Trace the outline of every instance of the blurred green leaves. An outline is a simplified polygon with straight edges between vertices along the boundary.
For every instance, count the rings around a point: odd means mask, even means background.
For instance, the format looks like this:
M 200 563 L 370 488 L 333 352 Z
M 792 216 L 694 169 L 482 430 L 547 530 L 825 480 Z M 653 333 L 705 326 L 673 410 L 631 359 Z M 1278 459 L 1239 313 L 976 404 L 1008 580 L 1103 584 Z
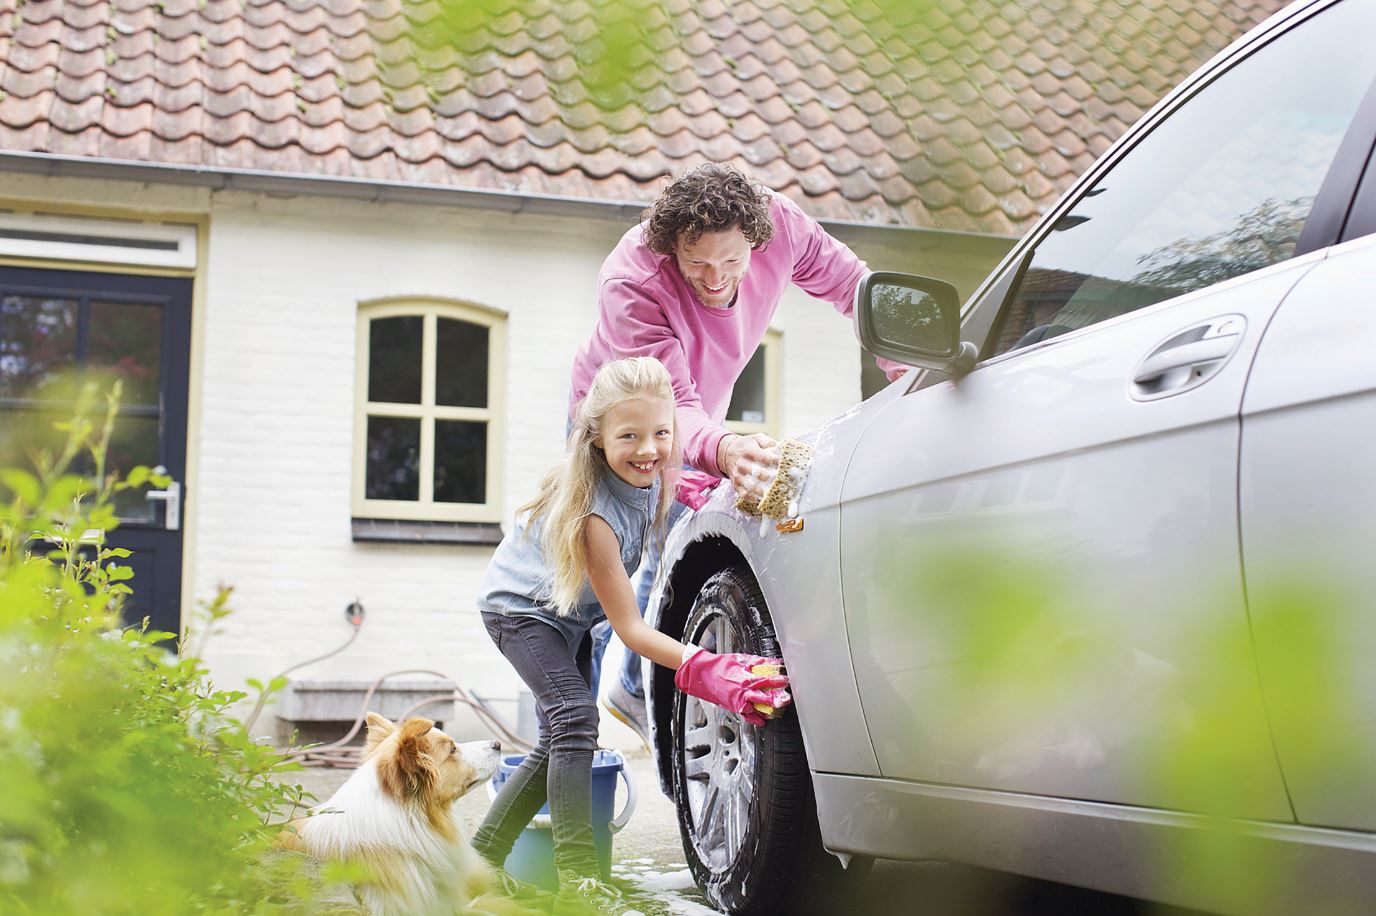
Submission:
M 78 387 L 71 419 L 58 424 L 60 436 L 33 450 L 34 470 L 10 467 L 0 475 L 0 696 L 0 911 L 20 913 L 267 914 L 316 912 L 317 885 L 294 856 L 268 854 L 279 823 L 303 806 L 303 791 L 281 778 L 292 766 L 280 751 L 257 741 L 230 713 L 244 693 L 217 690 L 185 637 L 178 653 L 171 634 L 122 624 L 119 611 L 134 582 L 127 549 L 105 546 L 104 535 L 119 523 L 108 501 L 123 488 L 166 481 L 149 468 L 136 468 L 122 478 L 105 472 L 105 457 L 119 407 L 118 382 L 103 401 L 93 384 Z M 208 627 L 228 613 L 226 589 L 202 612 Z
M 586 18 L 580 19 L 577 29 L 564 22 L 557 32 L 558 47 L 566 47 L 575 68 L 574 76 L 589 101 L 603 111 L 614 111 L 637 101 L 647 86 L 646 76 L 658 63 L 654 47 L 663 45 L 655 36 L 671 25 L 663 3 L 652 0 L 611 0 L 588 5 Z M 413 18 L 412 36 L 421 62 L 446 60 L 445 50 L 454 50 L 474 58 L 491 45 L 495 35 L 504 35 L 556 14 L 556 4 L 550 0 L 442 0 L 437 4 L 408 2 Z M 577 100 L 563 97 L 560 103 L 571 104 Z
M 901 746 L 916 735 L 917 745 L 939 748 L 926 763 L 938 781 L 1122 806 L 1124 818 L 1158 825 L 1152 845 L 1123 846 L 1154 898 L 1200 901 L 1223 912 L 1358 914 L 1366 903 L 1343 895 L 1337 873 L 1296 847 L 1276 844 L 1295 818 L 1283 776 L 1302 777 L 1310 791 L 1341 796 L 1360 784 L 1351 724 L 1362 722 L 1359 659 L 1347 644 L 1363 610 L 1350 596 L 1297 560 L 1294 569 L 1269 571 L 1265 598 L 1243 603 L 1239 570 L 1199 579 L 1191 606 L 1163 610 L 1148 592 L 1126 607 L 1097 605 L 1092 568 L 1055 555 L 1044 541 L 1011 537 L 1010 530 L 952 517 L 936 535 L 875 541 L 874 599 L 864 625 L 888 634 L 892 653 L 880 659 L 855 658 L 858 666 L 878 665 L 887 677 L 872 681 L 867 705 L 892 689 L 887 708 L 912 710 L 912 721 L 891 721 L 873 735 L 877 748 Z M 1272 736 L 1283 736 L 1290 754 L 1278 761 Z M 1264 638 L 1253 637 L 1253 620 L 1265 620 Z M 889 728 L 909 731 L 903 742 L 883 733 Z
M 470 76 L 486 73 L 513 48 L 532 48 L 558 102 L 567 106 L 579 100 L 559 96 L 559 84 L 576 81 L 593 103 L 606 112 L 641 102 L 672 73 L 675 94 L 687 94 L 692 83 L 709 74 L 688 69 L 695 58 L 714 71 L 721 63 L 735 71 L 744 55 L 758 51 L 764 64 L 779 64 L 774 56 L 781 47 L 789 52 L 780 80 L 802 68 L 839 62 L 876 77 L 875 88 L 892 103 L 898 90 L 879 76 L 895 71 L 909 84 L 925 80 L 967 105 L 973 86 L 990 86 L 997 74 L 1017 69 L 1032 74 L 1036 65 L 1008 55 L 1037 54 L 1063 78 L 1061 58 L 1084 67 L 1083 78 L 1112 105 L 1129 93 L 1142 109 L 1149 100 L 1135 96 L 1145 84 L 1153 100 L 1230 39 L 1227 23 L 1246 27 L 1251 18 L 1228 18 L 1208 7 L 1199 11 L 1179 5 L 1050 7 L 1004 0 L 829 0 L 793 5 L 761 4 L 735 9 L 728 3 L 704 5 L 648 0 L 403 0 L 407 30 L 419 69 L 434 73 L 460 61 Z M 397 34 L 389 28 L 379 36 L 390 49 L 379 55 L 385 64 L 400 66 L 407 53 L 390 47 Z M 810 78 L 784 94 L 788 105 L 804 104 L 816 81 Z M 1016 92 L 1022 82 L 1004 83 L 999 90 Z M 782 39 L 767 49 L 765 35 Z M 399 89 L 409 83 L 398 79 L 388 83 Z

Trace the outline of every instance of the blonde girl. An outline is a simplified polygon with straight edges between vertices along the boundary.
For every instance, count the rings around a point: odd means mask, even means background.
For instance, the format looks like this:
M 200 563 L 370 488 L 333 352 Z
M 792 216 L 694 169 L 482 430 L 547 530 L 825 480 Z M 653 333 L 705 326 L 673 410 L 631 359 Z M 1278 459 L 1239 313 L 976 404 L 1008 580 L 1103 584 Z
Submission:
M 487 632 L 535 696 L 540 727 L 539 742 L 502 788 L 472 842 L 477 851 L 500 868 L 520 832 L 548 800 L 560 888 L 555 908 L 581 907 L 617 913 L 619 893 L 602 882 L 591 827 L 591 767 L 598 736 L 598 715 L 591 675 L 591 627 L 606 617 L 627 649 L 675 671 L 678 688 L 763 724 L 751 704 L 759 701 L 777 707 L 787 704 L 786 677 L 750 675 L 750 666 L 770 660 L 742 654 L 719 655 L 682 643 L 643 622 L 630 581 L 650 538 L 662 538 L 679 465 L 673 385 L 666 368 L 653 357 L 634 357 L 603 365 L 576 411 L 565 458 L 542 479 L 536 497 L 518 511 L 514 529 L 499 545 L 481 583 L 478 603 Z

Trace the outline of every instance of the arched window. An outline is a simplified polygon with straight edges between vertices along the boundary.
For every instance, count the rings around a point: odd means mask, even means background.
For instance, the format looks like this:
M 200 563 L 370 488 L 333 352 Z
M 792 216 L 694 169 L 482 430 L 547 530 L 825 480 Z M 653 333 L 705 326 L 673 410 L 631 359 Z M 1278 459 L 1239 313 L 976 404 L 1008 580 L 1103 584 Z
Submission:
M 457 302 L 434 299 L 396 299 L 361 304 L 358 315 L 357 364 L 352 512 L 358 518 L 440 521 L 495 522 L 501 520 L 499 451 L 503 440 L 505 316 L 493 310 Z

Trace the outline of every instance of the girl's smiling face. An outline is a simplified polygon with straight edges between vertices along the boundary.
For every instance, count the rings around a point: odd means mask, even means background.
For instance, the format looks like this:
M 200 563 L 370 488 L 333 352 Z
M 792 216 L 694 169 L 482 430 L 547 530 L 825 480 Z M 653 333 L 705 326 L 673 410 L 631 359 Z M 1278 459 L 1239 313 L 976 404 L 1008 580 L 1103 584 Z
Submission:
M 649 487 L 668 461 L 672 450 L 674 423 L 674 402 L 664 399 L 631 398 L 612 407 L 603 417 L 601 434 L 594 439 L 594 444 L 601 448 L 613 473 L 623 481 L 640 488 Z

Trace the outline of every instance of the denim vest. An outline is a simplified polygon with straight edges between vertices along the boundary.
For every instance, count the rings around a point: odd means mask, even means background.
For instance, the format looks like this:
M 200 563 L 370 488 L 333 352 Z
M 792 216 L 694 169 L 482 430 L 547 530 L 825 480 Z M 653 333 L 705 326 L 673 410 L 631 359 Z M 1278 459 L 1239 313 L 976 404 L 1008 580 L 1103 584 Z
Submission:
M 549 604 L 552 582 L 551 574 L 546 565 L 540 540 L 542 519 L 528 527 L 528 519 L 518 517 L 511 533 L 501 541 L 482 578 L 477 601 L 480 611 L 508 615 L 535 616 L 561 631 L 574 654 L 590 628 L 606 617 L 589 583 L 585 581 L 578 603 L 568 616 L 559 616 Z M 660 491 L 659 478 L 648 488 L 639 488 L 622 480 L 604 465 L 589 512 L 604 519 L 618 539 L 622 564 L 628 576 L 632 575 L 640 564 Z

